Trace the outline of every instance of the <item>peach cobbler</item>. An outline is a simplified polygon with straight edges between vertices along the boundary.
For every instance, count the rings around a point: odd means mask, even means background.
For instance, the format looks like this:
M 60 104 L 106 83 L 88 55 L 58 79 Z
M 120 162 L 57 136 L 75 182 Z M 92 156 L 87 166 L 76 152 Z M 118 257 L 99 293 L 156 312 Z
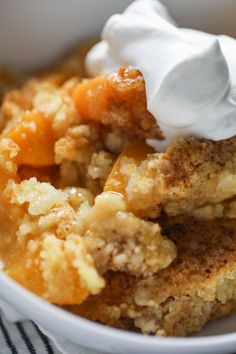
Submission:
M 147 333 L 165 336 L 184 336 L 199 330 L 209 321 L 227 314 L 236 309 L 236 138 L 216 142 L 194 138 L 178 139 L 164 152 L 156 151 L 146 143 L 146 139 L 164 139 L 164 134 L 151 113 L 147 109 L 144 78 L 139 70 L 123 67 L 110 74 L 88 79 L 83 65 L 84 56 L 91 44 L 86 44 L 78 49 L 68 58 L 50 70 L 27 77 L 11 74 L 6 71 L 0 72 L 0 120 L 1 124 L 0 147 L 0 238 L 0 255 L 4 272 L 23 286 L 52 303 L 86 318 L 119 328 L 134 329 Z

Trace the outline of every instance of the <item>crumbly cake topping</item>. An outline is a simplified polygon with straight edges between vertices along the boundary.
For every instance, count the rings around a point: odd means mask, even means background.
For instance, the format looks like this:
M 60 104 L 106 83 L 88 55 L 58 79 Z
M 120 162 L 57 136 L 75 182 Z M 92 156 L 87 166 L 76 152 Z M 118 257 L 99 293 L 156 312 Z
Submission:
M 236 291 L 236 269 L 235 258 L 236 248 L 235 225 L 236 147 L 235 138 L 219 142 L 208 141 L 191 138 L 178 140 L 164 153 L 155 152 L 144 142 L 146 138 L 164 138 L 155 120 L 146 108 L 145 83 L 139 70 L 123 68 L 113 74 L 92 79 L 85 79 L 83 60 L 87 45 L 66 60 L 45 73 L 39 73 L 30 78 L 17 78 L 14 85 L 13 77 L 0 75 L 0 93 L 1 97 L 0 116 L 1 131 L 0 140 L 0 220 L 1 230 L 0 257 L 4 261 L 6 273 L 21 284 L 49 301 L 88 318 L 110 325 L 160 335 L 186 335 L 199 330 L 208 321 L 227 314 L 235 309 Z

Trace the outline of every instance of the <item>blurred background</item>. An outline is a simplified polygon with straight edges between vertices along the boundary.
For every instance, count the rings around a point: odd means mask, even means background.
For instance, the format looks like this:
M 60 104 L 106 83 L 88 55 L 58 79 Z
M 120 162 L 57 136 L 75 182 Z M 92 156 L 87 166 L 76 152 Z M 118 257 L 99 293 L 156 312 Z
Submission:
M 42 0 L 38 1 L 26 0 L 0 0 L 0 65 L 6 64 L 16 66 L 22 69 L 31 69 L 39 66 L 43 66 L 59 56 L 73 45 L 79 40 L 99 34 L 107 18 L 113 13 L 122 11 L 132 0 Z M 163 0 L 162 2 L 167 5 L 172 15 L 182 26 L 193 27 L 216 33 L 222 33 L 236 35 L 235 14 L 236 16 L 236 0 Z

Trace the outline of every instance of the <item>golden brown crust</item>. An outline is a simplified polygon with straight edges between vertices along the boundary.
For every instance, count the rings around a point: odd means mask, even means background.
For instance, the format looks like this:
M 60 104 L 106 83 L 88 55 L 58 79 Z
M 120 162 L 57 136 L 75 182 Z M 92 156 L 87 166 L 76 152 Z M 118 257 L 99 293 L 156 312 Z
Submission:
M 144 143 L 146 138 L 163 139 L 162 134 L 153 116 L 147 112 L 144 80 L 138 70 L 121 68 L 117 73 L 81 82 L 79 76 L 84 76 L 83 55 L 76 54 L 49 72 L 41 74 L 25 82 L 24 86 L 5 95 L 1 106 L 0 167 L 0 218 L 1 232 L 0 255 L 5 264 L 6 273 L 23 285 L 49 301 L 61 305 L 72 305 L 69 309 L 93 320 L 114 326 L 160 335 L 186 335 L 199 330 L 208 321 L 227 314 L 235 309 L 236 299 L 236 138 L 218 142 L 214 142 L 191 138 L 182 139 L 171 145 L 165 153 L 156 153 Z M 13 80 L 0 74 L 0 81 L 6 93 Z M 81 103 L 82 110 L 77 109 Z
M 158 272 L 155 276 L 145 279 L 139 279 L 122 274 L 115 273 L 106 275 L 108 284 L 101 295 L 91 298 L 80 307 L 72 309 L 76 312 L 94 320 L 120 327 L 123 323 L 127 323 L 127 319 L 132 320 L 131 324 L 134 325 L 145 333 L 154 333 L 159 335 L 182 336 L 200 330 L 206 322 L 214 318 L 224 316 L 236 308 L 236 224 L 234 220 L 204 221 L 199 221 L 189 218 L 176 217 L 172 219 L 162 220 L 163 228 L 171 240 L 176 244 L 178 251 L 178 257 L 169 267 Z M 96 312 L 91 310 L 96 308 Z
M 189 139 L 182 139 L 171 145 L 165 153 L 158 153 L 150 154 L 141 162 L 137 163 L 137 159 L 135 155 L 123 155 L 119 163 L 117 175 L 125 181 L 123 188 L 123 192 L 131 209 L 134 213 L 143 217 L 148 217 L 155 218 L 163 211 L 169 215 L 176 215 L 184 213 L 191 214 L 198 208 L 203 207 L 207 204 L 213 205 L 218 204 L 235 196 L 236 177 L 236 142 L 235 137 L 226 141 L 215 142 L 191 138 Z M 108 179 L 107 184 L 116 184 Z M 111 177 L 114 179 L 114 172 Z
M 141 274 L 144 276 L 154 274 L 160 269 L 166 268 L 176 257 L 176 249 L 174 244 L 169 240 L 162 236 L 161 230 L 158 224 L 142 220 L 131 213 L 126 211 L 126 206 L 124 200 L 120 195 L 108 192 L 104 192 L 97 197 L 93 207 L 82 207 L 79 212 L 79 233 L 83 235 L 86 246 L 92 255 L 97 269 L 103 274 L 108 270 L 121 271 L 138 276 Z

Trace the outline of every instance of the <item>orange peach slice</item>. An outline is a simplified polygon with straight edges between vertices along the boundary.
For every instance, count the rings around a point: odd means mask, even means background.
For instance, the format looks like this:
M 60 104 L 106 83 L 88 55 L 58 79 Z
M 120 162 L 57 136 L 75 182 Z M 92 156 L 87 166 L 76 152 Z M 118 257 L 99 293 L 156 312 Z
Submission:
M 30 112 L 24 114 L 22 120 L 14 125 L 3 137 L 8 138 L 13 141 L 19 146 L 20 150 L 18 154 L 15 159 L 16 165 L 26 165 L 34 167 L 44 167 L 54 165 L 54 147 L 55 139 L 52 128 L 52 122 L 50 117 L 46 117 L 43 113 L 37 112 Z

